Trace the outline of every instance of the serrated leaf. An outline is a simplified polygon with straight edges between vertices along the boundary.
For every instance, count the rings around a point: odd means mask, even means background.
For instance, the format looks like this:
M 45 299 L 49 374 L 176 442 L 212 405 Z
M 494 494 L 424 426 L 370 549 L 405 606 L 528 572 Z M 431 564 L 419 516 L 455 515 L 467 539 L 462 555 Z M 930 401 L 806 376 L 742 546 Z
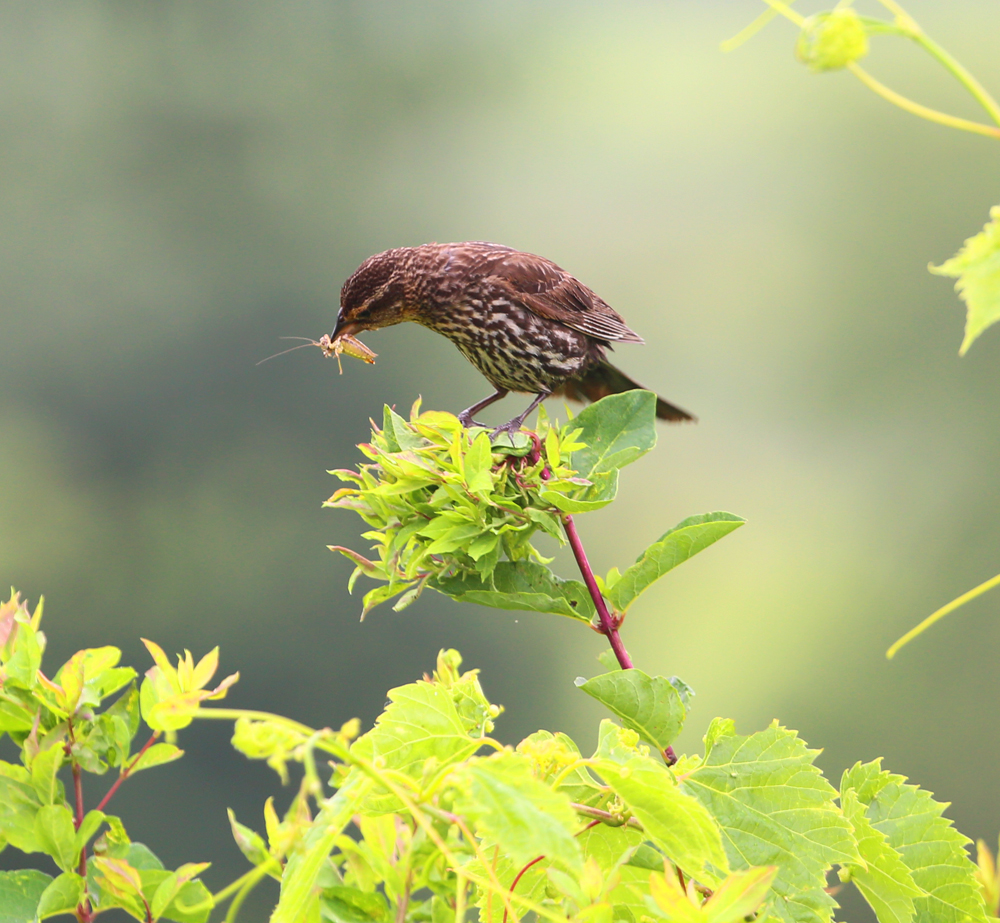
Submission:
M 979 234 L 967 239 L 959 252 L 940 266 L 929 266 L 931 273 L 958 278 L 956 289 L 967 306 L 967 318 L 964 338 L 959 351 L 960 355 L 964 355 L 972 344 L 985 329 L 1000 320 L 1000 206 L 994 206 L 990 212 L 990 220 Z
M 679 693 L 667 678 L 661 676 L 651 677 L 637 669 L 613 671 L 578 684 L 580 689 L 599 701 L 620 718 L 625 726 L 639 733 L 642 739 L 662 751 L 674 741 L 682 729 L 686 712 Z
M 875 912 L 880 923 L 909 923 L 915 913 L 913 899 L 923 894 L 916 885 L 900 854 L 889 845 L 884 834 L 873 826 L 866 816 L 866 806 L 861 804 L 855 791 L 849 788 L 841 793 L 841 804 L 844 814 L 852 823 L 860 854 L 865 865 L 853 864 L 847 866 L 851 878 Z
M 656 443 L 655 414 L 656 395 L 649 391 L 633 390 L 608 396 L 586 407 L 572 422 L 572 427 L 582 431 L 576 438 L 586 446 L 573 452 L 569 464 L 582 477 L 589 478 L 594 474 L 622 467 L 634 461 L 650 450 Z
M 39 921 L 60 914 L 73 913 L 83 897 L 85 879 L 75 872 L 65 872 L 53 880 L 49 884 L 39 898 L 36 911 Z
M 826 887 L 825 874 L 832 863 L 861 863 L 850 824 L 834 803 L 837 793 L 813 764 L 819 751 L 809 750 L 796 733 L 775 724 L 750 736 L 738 735 L 731 720 L 714 719 L 706 736 L 706 755 L 704 763 L 685 777 L 681 788 L 699 800 L 720 825 L 727 854 L 734 869 L 775 864 L 780 870 L 773 886 L 778 895 L 788 897 Z
M 953 827 L 951 821 L 941 815 L 948 805 L 934 801 L 932 794 L 906 782 L 905 778 L 881 769 L 880 760 L 865 764 L 858 763 L 844 774 L 842 790 L 854 792 L 873 828 L 884 835 L 886 843 L 899 854 L 912 876 L 913 883 L 926 894 L 914 899 L 915 923 L 960 923 L 966 921 L 985 923 L 986 917 L 982 896 L 975 877 L 976 868 L 965 851 L 972 842 Z
M 471 761 L 456 772 L 454 779 L 463 794 L 456 801 L 457 810 L 473 822 L 480 836 L 495 842 L 518 864 L 523 865 L 541 855 L 565 869 L 577 872 L 583 867 L 580 848 L 573 836 L 581 826 L 567 796 L 554 790 L 534 777 L 530 760 L 521 754 L 505 752 Z
M 715 512 L 689 517 L 667 532 L 639 556 L 635 563 L 628 567 L 606 594 L 613 606 L 620 611 L 625 611 L 643 591 L 668 572 L 742 525 L 746 520 L 726 512 Z
M 434 758 L 441 766 L 464 759 L 480 747 L 480 740 L 470 737 L 448 690 L 438 684 L 421 681 L 388 691 L 389 705 L 376 721 L 375 727 L 355 744 L 364 739 L 371 748 L 372 759 L 386 768 L 419 775 L 426 760 Z
M 439 578 L 431 582 L 432 587 L 459 602 L 469 602 L 496 608 L 535 611 L 562 615 L 589 622 L 595 613 L 593 602 L 584 584 L 578 581 L 559 579 L 544 565 L 526 561 L 497 563 L 491 579 L 487 581 L 468 574 Z
M 694 798 L 682 791 L 664 766 L 648 758 L 637 756 L 623 764 L 609 759 L 595 761 L 594 767 L 642 823 L 647 835 L 689 876 L 709 885 L 715 885 L 729 869 L 718 825 L 705 808 Z
M 0 871 L 0 923 L 32 923 L 36 918 L 36 911 L 41 896 L 53 880 L 50 876 L 33 869 L 10 871 Z

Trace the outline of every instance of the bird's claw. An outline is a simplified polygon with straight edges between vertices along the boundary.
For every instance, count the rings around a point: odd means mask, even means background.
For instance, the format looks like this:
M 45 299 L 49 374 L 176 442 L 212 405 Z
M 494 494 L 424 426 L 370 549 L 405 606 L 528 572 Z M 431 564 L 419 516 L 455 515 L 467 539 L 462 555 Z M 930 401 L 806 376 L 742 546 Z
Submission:
M 458 415 L 458 419 L 461 425 L 466 429 L 479 428 L 489 428 L 486 424 L 476 421 L 470 416 L 463 413 Z
M 516 418 L 494 429 L 490 435 L 490 442 L 494 441 L 501 433 L 505 433 L 513 440 L 514 434 L 520 431 L 523 421 L 522 419 Z

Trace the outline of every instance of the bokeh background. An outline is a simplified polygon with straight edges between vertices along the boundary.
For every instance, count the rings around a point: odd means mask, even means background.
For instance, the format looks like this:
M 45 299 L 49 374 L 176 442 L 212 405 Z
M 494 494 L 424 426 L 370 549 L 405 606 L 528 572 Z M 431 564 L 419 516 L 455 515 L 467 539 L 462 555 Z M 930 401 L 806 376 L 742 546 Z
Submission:
M 51 669 L 78 647 L 117 644 L 140 670 L 149 665 L 139 636 L 200 654 L 219 643 L 224 671 L 242 671 L 231 704 L 272 709 L 321 727 L 379 714 L 387 690 L 430 670 L 439 647 L 458 647 L 505 713 L 497 733 L 509 743 L 540 727 L 568 729 L 585 749 L 594 744 L 600 708 L 574 689 L 573 678 L 598 672 L 599 637 L 566 620 L 464 607 L 430 593 L 401 615 L 381 608 L 359 624 L 359 600 L 345 595 L 349 567 L 326 544 L 363 546 L 359 519 L 319 507 L 336 486 L 325 469 L 350 466 L 383 402 L 457 411 L 485 394 L 487 385 L 446 341 L 409 324 L 368 336 L 377 365 L 345 360 L 343 376 L 314 349 L 255 364 L 288 344 L 279 336 L 317 336 L 333 327 L 341 282 L 370 252 L 432 240 L 490 239 L 549 256 L 597 289 L 648 341 L 617 352 L 622 367 L 700 417 L 698 426 L 663 427 L 657 450 L 625 472 L 619 502 L 580 523 L 596 566 L 622 565 L 683 516 L 722 508 L 746 516 L 750 524 L 661 582 L 631 613 L 624 633 L 640 667 L 684 677 L 699 693 L 680 749 L 697 750 L 707 721 L 723 714 L 748 733 L 777 718 L 823 750 L 819 762 L 834 781 L 853 761 L 877 758 L 938 794 L 963 832 L 995 842 L 999 830 L 996 673 L 1000 596 L 984 597 L 887 663 L 884 648 L 929 611 L 1000 570 L 998 333 L 992 330 L 959 361 L 963 311 L 948 281 L 926 273 L 980 228 L 1000 194 L 1000 144 L 919 121 L 877 99 L 847 74 L 811 75 L 793 59 L 794 28 L 780 20 L 734 54 L 718 48 L 763 8 L 752 2 L 300 2 L 82 2 L 0 5 L 0 344 L 0 580 L 45 603 Z M 115 804 L 134 838 L 147 840 L 168 864 L 214 858 L 206 881 L 216 890 L 246 868 L 229 835 L 225 807 L 258 828 L 265 796 L 289 800 L 271 772 L 232 753 L 222 724 L 183 731 L 184 761 L 127 783 Z M 985 0 L 913 1 L 909 10 L 996 93 L 1000 7 Z M 959 87 L 914 46 L 876 39 L 870 70 L 921 101 L 979 118 Z M 246 918 L 262 920 L 273 893 L 264 889 Z M 840 918 L 864 917 L 852 901 Z

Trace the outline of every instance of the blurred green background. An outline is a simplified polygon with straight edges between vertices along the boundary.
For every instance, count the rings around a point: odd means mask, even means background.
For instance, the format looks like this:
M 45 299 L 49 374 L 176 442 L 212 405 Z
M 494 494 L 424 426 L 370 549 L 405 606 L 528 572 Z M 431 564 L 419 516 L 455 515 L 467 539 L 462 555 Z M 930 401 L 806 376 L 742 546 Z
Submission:
M 223 671 L 242 671 L 231 704 L 274 709 L 318 726 L 375 718 L 389 689 L 430 670 L 439 647 L 457 646 L 505 712 L 497 733 L 509 743 L 540 727 L 563 728 L 590 748 L 601 709 L 573 688 L 574 676 L 595 674 L 601 639 L 566 620 L 459 606 L 430 593 L 401 615 L 381 608 L 359 625 L 359 599 L 345 596 L 349 565 L 325 545 L 363 545 L 360 519 L 319 507 L 336 485 L 324 470 L 351 465 L 382 402 L 459 411 L 489 387 L 447 341 L 409 324 L 365 337 L 380 356 L 373 368 L 346 358 L 343 377 L 312 348 L 256 366 L 290 335 L 317 336 L 333 327 L 341 282 L 370 252 L 432 240 L 490 239 L 549 256 L 600 292 L 648 342 L 616 353 L 621 367 L 700 417 L 698 426 L 663 427 L 658 449 L 626 472 L 618 503 L 580 522 L 595 566 L 622 565 L 683 516 L 722 508 L 748 517 L 747 527 L 661 582 L 630 615 L 624 636 L 640 667 L 684 677 L 699 693 L 680 749 L 694 750 L 713 715 L 732 716 L 745 734 L 777 718 L 825 750 L 819 762 L 834 781 L 854 760 L 878 757 L 939 795 L 963 832 L 995 842 L 999 825 L 995 665 L 1000 649 L 999 595 L 986 596 L 887 663 L 884 648 L 929 611 L 1000 570 L 998 331 L 990 332 L 959 361 L 963 311 L 948 282 L 926 273 L 980 228 L 1000 194 L 1000 144 L 918 121 L 880 101 L 847 74 L 811 75 L 793 60 L 794 28 L 780 20 L 730 56 L 717 48 L 763 8 L 750 0 L 726 2 L 91 2 L 0 5 L 0 244 L 0 427 L 0 578 L 35 599 L 44 592 L 51 669 L 78 647 L 118 644 L 137 668 L 149 666 L 139 636 L 200 654 L 220 643 Z M 225 807 L 258 828 L 265 796 L 288 802 L 271 771 L 232 754 L 222 724 L 182 732 L 187 758 L 125 785 L 116 804 L 134 838 L 146 840 L 169 863 L 214 858 L 207 882 L 217 889 L 246 868 L 229 835 Z M 995 2 L 908 3 L 923 26 L 997 92 L 1000 9 Z M 870 70 L 921 101 L 979 118 L 959 87 L 915 48 L 888 38 L 876 40 Z M 498 423 L 521 405 L 517 397 L 495 412 Z M 266 892 L 247 919 L 264 918 Z

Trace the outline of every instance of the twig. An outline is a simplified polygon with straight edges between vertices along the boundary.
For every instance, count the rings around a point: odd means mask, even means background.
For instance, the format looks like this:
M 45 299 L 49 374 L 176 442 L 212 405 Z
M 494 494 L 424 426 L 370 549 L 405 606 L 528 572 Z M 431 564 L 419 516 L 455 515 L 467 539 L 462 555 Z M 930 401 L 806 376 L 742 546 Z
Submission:
M 75 743 L 72 718 L 67 718 L 67 733 L 70 741 L 65 747 L 65 754 L 70 757 L 74 784 L 75 806 L 74 828 L 78 831 L 84 820 L 84 806 L 82 786 L 82 772 L 78 763 L 72 756 L 72 747 Z M 79 923 L 92 923 L 93 917 L 93 912 L 89 897 L 85 892 L 83 898 L 77 906 L 76 915 Z M 86 889 L 87 873 L 87 867 L 86 844 L 81 849 L 78 868 L 78 873 L 84 880 Z
M 600 623 L 598 630 L 607 637 L 622 670 L 633 669 L 634 665 L 619 635 L 618 628 L 621 623 L 611 615 L 597 585 L 596 579 L 587 557 L 571 514 L 564 514 L 562 518 L 568 539 L 575 558 L 597 611 Z M 666 765 L 671 766 L 677 762 L 677 757 L 672 747 L 668 745 L 662 752 Z
M 127 779 L 134 768 L 139 761 L 152 744 L 156 741 L 160 734 L 160 731 L 155 731 L 143 746 L 135 757 L 122 771 L 118 778 L 112 785 L 104 797 L 97 806 L 97 810 L 103 810 L 117 790 L 120 785 Z
M 632 669 L 634 665 L 620 638 L 615 620 L 611 615 L 597 585 L 593 571 L 590 565 L 571 514 L 564 514 L 563 521 L 567 536 L 575 558 L 597 611 L 600 622 L 599 631 L 606 636 L 622 669 Z

